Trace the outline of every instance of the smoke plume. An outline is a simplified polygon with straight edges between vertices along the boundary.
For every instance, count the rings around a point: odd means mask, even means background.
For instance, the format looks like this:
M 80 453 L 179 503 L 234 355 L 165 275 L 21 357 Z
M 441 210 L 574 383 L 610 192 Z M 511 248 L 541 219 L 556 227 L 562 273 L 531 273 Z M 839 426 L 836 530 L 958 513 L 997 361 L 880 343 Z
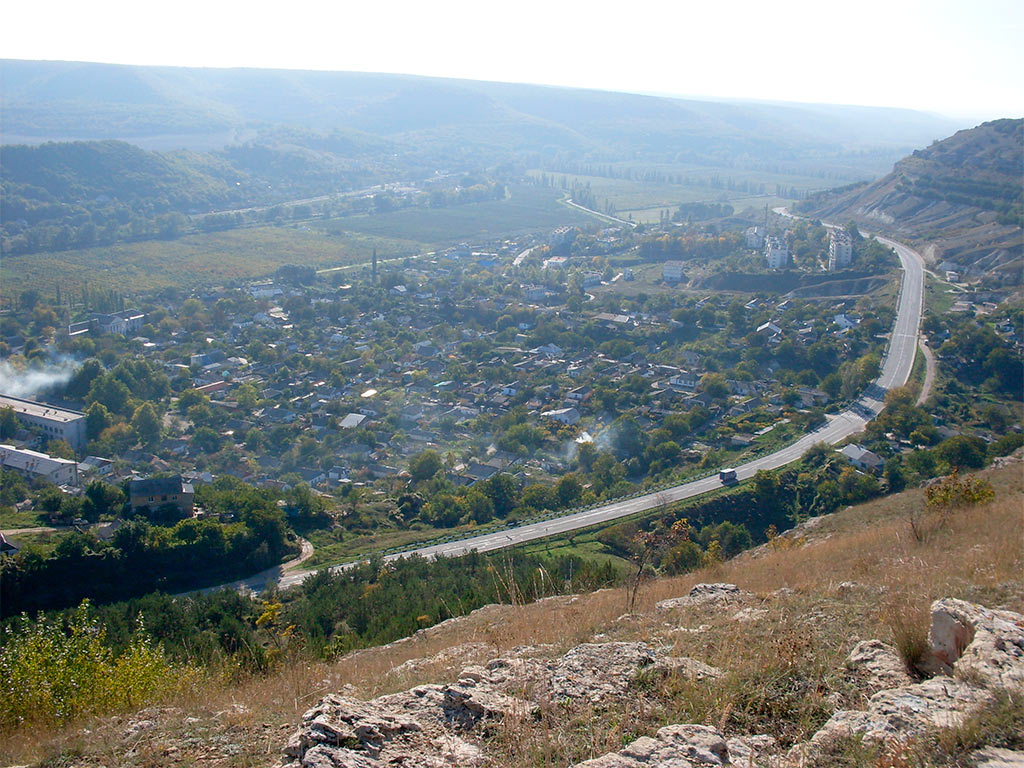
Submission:
M 0 360 L 0 393 L 15 397 L 26 398 L 33 398 L 55 387 L 66 385 L 80 364 L 69 357 L 42 363 L 33 362 L 25 365 L 16 365 L 7 360 Z

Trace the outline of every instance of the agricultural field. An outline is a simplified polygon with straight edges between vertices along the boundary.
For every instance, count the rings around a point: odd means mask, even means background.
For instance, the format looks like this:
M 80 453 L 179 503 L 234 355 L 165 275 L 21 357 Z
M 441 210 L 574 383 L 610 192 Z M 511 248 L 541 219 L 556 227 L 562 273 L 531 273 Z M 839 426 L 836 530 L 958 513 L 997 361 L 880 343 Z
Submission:
M 530 185 L 511 185 L 506 199 L 468 204 L 446 208 L 411 208 L 380 214 L 339 218 L 328 222 L 327 229 L 332 232 L 351 232 L 380 237 L 397 238 L 430 246 L 439 246 L 512 236 L 528 232 L 548 230 L 564 225 L 583 225 L 595 222 L 594 217 L 558 203 L 563 194 L 558 190 Z
M 827 185 L 824 180 L 815 176 L 779 174 L 763 171 L 683 165 L 670 165 L 643 167 L 611 165 L 612 173 L 633 178 L 613 178 L 606 176 L 554 171 L 530 170 L 529 175 L 537 179 L 546 174 L 557 189 L 570 189 L 576 184 L 589 186 L 599 209 L 603 210 L 606 201 L 615 207 L 616 215 L 643 223 L 659 222 L 662 211 L 674 212 L 678 204 L 692 202 L 730 202 L 738 212 L 750 207 L 757 209 L 791 204 L 795 198 L 777 194 L 777 187 L 801 193 Z M 653 174 L 652 178 L 645 178 L 645 174 Z
M 5 302 L 14 299 L 24 290 L 34 289 L 46 296 L 54 294 L 58 280 L 64 296 L 73 296 L 84 286 L 133 293 L 174 287 L 189 289 L 267 275 L 286 263 L 328 267 L 368 261 L 375 247 L 382 258 L 412 254 L 420 250 L 417 244 L 384 237 L 352 233 L 331 235 L 302 228 L 260 227 L 189 236 L 175 240 L 151 241 L 11 257 L 5 256 L 0 265 L 0 296 Z

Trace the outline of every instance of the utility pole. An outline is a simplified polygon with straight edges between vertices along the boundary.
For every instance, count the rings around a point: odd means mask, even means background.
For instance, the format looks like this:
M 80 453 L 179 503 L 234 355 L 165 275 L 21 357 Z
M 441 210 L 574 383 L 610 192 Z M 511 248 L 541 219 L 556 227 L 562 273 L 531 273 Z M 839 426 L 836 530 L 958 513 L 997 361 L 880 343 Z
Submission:
M 377 278 L 377 253 L 375 247 L 372 254 L 372 280 L 375 285 Z

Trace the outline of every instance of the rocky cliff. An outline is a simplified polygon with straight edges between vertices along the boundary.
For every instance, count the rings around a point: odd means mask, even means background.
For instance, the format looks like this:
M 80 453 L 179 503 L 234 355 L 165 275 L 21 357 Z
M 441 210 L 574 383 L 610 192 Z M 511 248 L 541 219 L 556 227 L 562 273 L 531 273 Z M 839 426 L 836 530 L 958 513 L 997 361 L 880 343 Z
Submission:
M 959 132 L 898 162 L 891 173 L 871 184 L 835 190 L 806 201 L 800 208 L 806 214 L 841 223 L 853 220 L 867 228 L 924 245 L 934 264 L 958 265 L 965 277 L 992 284 L 1015 285 L 1021 282 L 1024 241 L 1022 201 L 1024 197 L 1024 120 L 1005 119 L 985 123 L 975 128 Z

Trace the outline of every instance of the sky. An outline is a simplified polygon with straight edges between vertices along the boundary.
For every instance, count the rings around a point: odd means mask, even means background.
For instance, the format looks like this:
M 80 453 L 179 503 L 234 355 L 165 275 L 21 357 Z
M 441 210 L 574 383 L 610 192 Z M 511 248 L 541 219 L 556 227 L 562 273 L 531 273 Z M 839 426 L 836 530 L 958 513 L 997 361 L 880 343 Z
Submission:
M 5 4 L 0 57 L 208 67 L 253 67 L 384 72 L 558 85 L 670 95 L 904 107 L 979 119 L 1024 116 L 1024 2 L 1020 0 L 774 0 L 637 0 L 630 2 L 563 0 L 380 0 L 290 1 L 180 0 L 168 4 L 137 0 L 37 0 Z

